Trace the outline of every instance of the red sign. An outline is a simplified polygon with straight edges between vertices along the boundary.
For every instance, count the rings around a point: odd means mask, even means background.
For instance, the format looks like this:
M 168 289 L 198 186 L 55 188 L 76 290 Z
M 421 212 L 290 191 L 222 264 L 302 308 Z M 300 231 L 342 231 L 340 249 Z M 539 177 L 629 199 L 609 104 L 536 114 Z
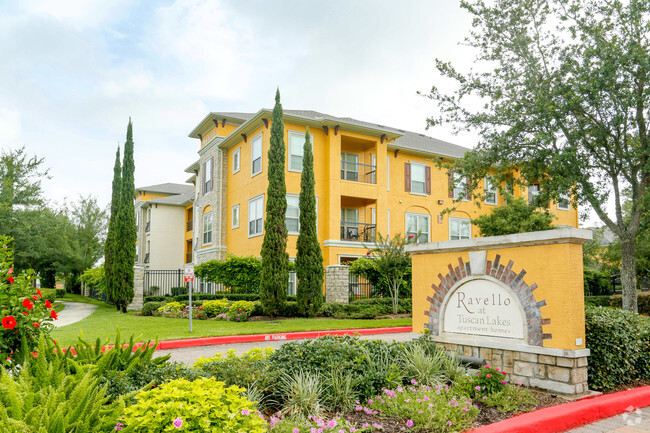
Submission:
M 187 282 L 193 282 L 194 280 L 194 265 L 192 264 L 185 264 L 184 269 L 184 281 Z

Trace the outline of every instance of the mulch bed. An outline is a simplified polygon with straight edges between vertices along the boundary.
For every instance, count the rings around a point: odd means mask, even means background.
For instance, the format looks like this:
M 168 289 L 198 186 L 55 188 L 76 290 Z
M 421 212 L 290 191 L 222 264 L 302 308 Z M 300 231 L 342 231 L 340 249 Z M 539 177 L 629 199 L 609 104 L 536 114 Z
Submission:
M 351 422 L 356 423 L 357 427 L 365 423 L 372 424 L 379 423 L 382 427 L 382 432 L 389 433 L 402 433 L 405 426 L 405 421 L 392 418 L 380 418 L 361 411 L 343 415 L 343 417 Z M 501 413 L 495 409 L 478 401 L 480 412 L 472 428 L 477 428 L 481 426 L 498 422 L 517 415 L 517 413 Z M 543 392 L 531 391 L 536 398 L 537 403 L 528 410 L 532 411 L 560 404 L 566 403 L 568 401 L 560 397 L 553 397 L 549 394 Z M 425 430 L 420 430 L 421 433 L 425 433 Z

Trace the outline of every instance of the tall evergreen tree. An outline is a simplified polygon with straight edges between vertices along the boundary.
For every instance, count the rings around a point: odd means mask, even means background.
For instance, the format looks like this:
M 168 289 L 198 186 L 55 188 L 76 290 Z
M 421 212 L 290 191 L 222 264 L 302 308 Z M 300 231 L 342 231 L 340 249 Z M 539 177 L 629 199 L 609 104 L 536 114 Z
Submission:
M 114 250 L 115 254 L 115 261 L 113 269 L 114 287 L 114 300 L 118 308 L 125 312 L 128 304 L 132 302 L 134 295 L 134 272 L 135 252 L 137 235 L 135 221 L 134 196 L 135 192 L 134 173 L 135 168 L 133 156 L 134 148 L 131 119 L 129 119 L 127 130 L 122 169 L 122 179 L 119 208 L 117 218 L 117 227 Z
M 297 241 L 296 270 L 298 280 L 297 291 L 298 306 L 301 313 L 306 316 L 314 316 L 319 310 L 323 302 L 323 286 L 324 272 L 322 251 L 317 237 L 315 185 L 312 148 L 309 129 L 307 128 L 303 153 L 303 167 L 301 177 L 301 187 L 299 199 L 299 217 L 300 231 Z
M 286 301 L 288 281 L 288 270 L 289 262 L 286 250 L 287 236 L 285 217 L 287 205 L 286 198 L 285 169 L 285 150 L 283 112 L 280 102 L 279 88 L 276 93 L 276 101 L 272 115 L 272 122 L 270 134 L 270 148 L 268 154 L 268 184 L 266 210 L 266 217 L 264 225 L 264 236 L 261 253 L 262 259 L 262 268 L 260 290 L 262 304 L 266 314 L 278 315 Z
M 104 248 L 105 256 L 104 268 L 105 272 L 106 289 L 108 300 L 114 302 L 115 282 L 114 276 L 115 260 L 115 249 L 117 230 L 117 217 L 120 204 L 122 177 L 122 172 L 120 158 L 120 149 L 118 144 L 116 155 L 114 170 L 114 175 L 112 183 L 112 196 L 108 232 Z

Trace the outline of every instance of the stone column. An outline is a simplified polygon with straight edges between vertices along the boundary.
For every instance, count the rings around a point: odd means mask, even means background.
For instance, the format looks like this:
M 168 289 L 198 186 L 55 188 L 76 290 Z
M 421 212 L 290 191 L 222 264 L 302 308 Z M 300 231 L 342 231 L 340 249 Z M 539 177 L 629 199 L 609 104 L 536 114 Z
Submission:
M 325 286 L 326 302 L 330 303 L 349 304 L 349 267 L 345 265 L 331 265 L 325 267 Z
M 127 310 L 141 310 L 143 306 L 144 301 L 143 297 L 144 289 L 144 273 L 145 269 L 144 266 L 136 265 L 134 268 L 134 297 L 132 302 L 127 306 Z

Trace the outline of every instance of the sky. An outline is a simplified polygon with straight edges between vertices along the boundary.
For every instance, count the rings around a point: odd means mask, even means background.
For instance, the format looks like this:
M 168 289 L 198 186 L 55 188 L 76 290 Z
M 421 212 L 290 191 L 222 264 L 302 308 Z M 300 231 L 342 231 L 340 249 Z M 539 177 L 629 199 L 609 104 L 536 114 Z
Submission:
M 134 126 L 136 187 L 168 182 L 183 183 L 190 176 L 183 170 L 198 158 L 199 141 L 186 136 L 210 111 L 256 112 L 261 108 L 272 108 L 276 87 L 280 89 L 284 109 L 305 109 L 411 130 L 468 147 L 476 145 L 476 136 L 470 133 L 454 135 L 450 125 L 426 129 L 426 118 L 434 114 L 434 102 L 416 93 L 427 93 L 433 85 L 446 88 L 434 66 L 435 59 L 451 60 L 460 68 L 470 68 L 472 59 L 469 49 L 459 44 L 471 29 L 470 15 L 451 0 L 353 0 L 312 1 L 308 0 L 167 0 L 163 1 L 85 0 L 24 0 L 19 2 L 0 0 L 0 57 L 6 61 L 0 71 L 0 148 L 6 151 L 25 146 L 28 154 L 43 157 L 52 178 L 42 183 L 46 197 L 55 204 L 93 194 L 103 206 L 110 202 L 112 173 L 117 145 L 123 145 L 129 116 Z

